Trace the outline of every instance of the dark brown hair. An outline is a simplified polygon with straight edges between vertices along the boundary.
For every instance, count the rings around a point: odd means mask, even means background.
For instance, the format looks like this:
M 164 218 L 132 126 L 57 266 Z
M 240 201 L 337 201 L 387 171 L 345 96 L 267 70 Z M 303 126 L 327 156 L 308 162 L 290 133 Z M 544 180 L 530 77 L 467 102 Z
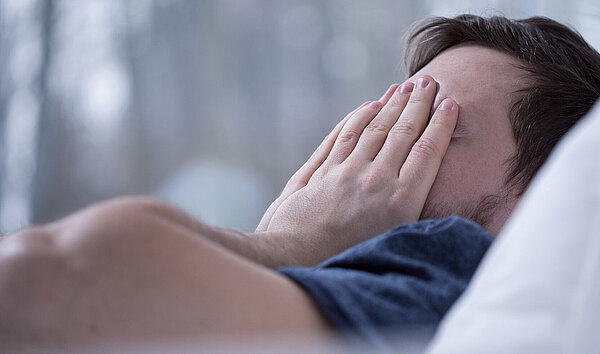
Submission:
M 426 19 L 415 24 L 407 37 L 405 57 L 405 64 L 411 77 L 444 50 L 460 44 L 474 44 L 497 50 L 519 59 L 522 63 L 520 67 L 529 78 L 527 86 L 517 91 L 515 101 L 509 111 L 514 135 L 517 145 L 517 152 L 509 161 L 510 165 L 507 177 L 507 185 L 515 188 L 518 195 L 522 194 L 534 175 L 547 158 L 558 141 L 581 117 L 585 115 L 600 95 L 600 54 L 587 44 L 578 32 L 553 20 L 543 17 L 534 17 L 522 20 L 513 20 L 497 16 L 486 18 L 473 15 L 461 15 L 454 18 L 435 17 Z

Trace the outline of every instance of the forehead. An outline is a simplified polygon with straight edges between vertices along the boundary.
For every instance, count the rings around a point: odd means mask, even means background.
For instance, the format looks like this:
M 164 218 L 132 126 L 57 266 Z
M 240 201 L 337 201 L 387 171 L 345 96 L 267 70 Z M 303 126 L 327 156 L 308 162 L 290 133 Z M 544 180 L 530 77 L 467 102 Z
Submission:
M 522 87 L 525 79 L 524 71 L 516 66 L 521 63 L 517 59 L 496 50 L 474 45 L 462 45 L 447 49 L 437 56 L 412 77 L 408 81 L 414 81 L 423 74 L 431 75 L 439 84 L 439 90 L 434 105 L 435 106 L 445 98 L 450 97 L 457 101 L 460 107 L 460 115 L 459 120 L 472 119 L 476 117 L 501 115 L 507 117 L 515 91 Z

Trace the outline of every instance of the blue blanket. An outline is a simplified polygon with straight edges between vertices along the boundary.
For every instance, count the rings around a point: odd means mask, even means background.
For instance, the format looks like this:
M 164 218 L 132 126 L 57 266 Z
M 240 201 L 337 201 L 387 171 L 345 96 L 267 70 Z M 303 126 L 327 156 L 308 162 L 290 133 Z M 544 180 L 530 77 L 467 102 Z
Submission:
M 389 348 L 390 343 L 402 342 L 401 333 L 417 328 L 432 332 L 449 309 L 465 289 L 480 261 L 493 241 L 493 237 L 477 224 L 455 215 L 441 220 L 428 220 L 399 226 L 387 232 L 353 247 L 314 267 L 309 268 L 285 267 L 276 270 L 302 286 L 316 302 L 327 319 L 350 340 L 379 348 Z

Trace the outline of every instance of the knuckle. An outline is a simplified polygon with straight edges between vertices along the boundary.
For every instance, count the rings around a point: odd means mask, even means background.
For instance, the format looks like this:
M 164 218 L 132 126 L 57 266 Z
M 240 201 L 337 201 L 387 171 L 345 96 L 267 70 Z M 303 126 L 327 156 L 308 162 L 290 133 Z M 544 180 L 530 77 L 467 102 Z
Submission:
M 376 190 L 380 185 L 381 187 L 381 176 L 374 172 L 372 172 L 366 175 L 361 179 L 360 188 L 363 193 L 371 193 Z
M 413 145 L 412 149 L 412 153 L 422 156 L 426 158 L 442 158 L 441 150 L 438 145 L 432 138 L 422 137 Z
M 419 104 L 424 102 L 424 98 L 419 95 L 413 95 L 409 98 L 408 103 L 409 104 Z
M 343 132 L 339 135 L 339 136 L 337 140 L 338 143 L 345 144 L 354 143 L 359 139 L 360 135 L 361 134 L 354 130 L 348 130 Z
M 366 130 L 371 133 L 378 134 L 387 134 L 390 129 L 390 127 L 386 125 L 379 122 L 372 122 L 367 126 Z
M 360 190 L 364 193 L 372 193 L 382 189 L 380 188 L 386 184 L 386 178 L 385 167 L 372 164 L 368 171 L 361 176 L 360 181 Z
M 404 136 L 411 136 L 415 135 L 416 131 L 416 129 L 414 123 L 409 121 L 398 121 L 392 128 L 391 132 L 390 133 L 395 135 Z
M 391 99 L 389 100 L 388 105 L 390 105 L 393 107 L 404 107 L 409 98 L 407 99 L 406 95 L 401 95 L 395 94 L 397 95 L 393 95 Z
M 404 204 L 406 201 L 406 196 L 407 196 L 406 192 L 406 188 L 402 187 L 397 187 L 394 191 L 390 197 L 390 202 L 392 205 L 397 206 Z
M 397 220 L 397 223 L 402 223 L 410 221 L 406 219 L 406 215 L 409 210 L 413 208 L 413 202 L 414 190 L 410 190 L 405 186 L 401 187 L 397 187 L 391 194 L 389 200 L 390 210 L 394 210 L 394 219 Z

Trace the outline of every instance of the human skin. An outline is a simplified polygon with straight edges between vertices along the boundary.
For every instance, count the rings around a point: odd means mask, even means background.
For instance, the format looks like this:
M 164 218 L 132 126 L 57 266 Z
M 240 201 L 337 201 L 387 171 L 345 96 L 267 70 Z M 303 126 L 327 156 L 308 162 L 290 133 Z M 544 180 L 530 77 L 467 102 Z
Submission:
M 148 198 L 123 198 L 98 204 L 51 224 L 30 228 L 9 236 L 0 242 L 0 342 L 13 344 L 38 343 L 77 343 L 101 340 L 196 339 L 215 334 L 224 335 L 290 331 L 316 334 L 327 332 L 330 325 L 304 291 L 293 282 L 267 267 L 290 264 L 313 264 L 398 223 L 417 221 L 432 187 L 439 183 L 438 170 L 454 131 L 462 95 L 452 90 L 449 107 L 440 105 L 443 96 L 436 96 L 438 85 L 425 66 L 419 77 L 430 82 L 425 86 L 409 80 L 401 91 L 395 85 L 379 102 L 365 105 L 346 117 L 324 141 L 307 163 L 293 176 L 282 194 L 266 214 L 255 234 L 247 235 L 202 224 L 169 205 Z M 317 231 L 311 240 L 293 223 Z M 321 214 L 336 220 L 321 219 L 324 225 L 314 222 L 314 216 Z M 440 89 L 449 84 L 450 76 L 438 80 Z M 327 210 L 329 205 L 336 205 L 341 218 Z M 474 50 L 464 54 L 476 57 L 481 51 Z M 465 80 L 465 73 L 460 73 L 454 80 Z M 437 107 L 429 124 L 431 106 Z M 499 61 L 507 58 L 495 52 Z M 473 75 L 473 81 L 484 75 Z
M 516 144 L 509 118 L 509 109 L 515 100 L 514 93 L 526 84 L 523 70 L 516 66 L 522 63 L 508 55 L 491 49 L 470 45 L 461 45 L 449 49 L 440 54 L 414 76 L 426 74 L 431 75 L 441 84 L 433 107 L 446 97 L 453 97 L 460 106 L 460 114 L 455 130 L 434 184 L 429 193 L 422 218 L 439 218 L 452 214 L 457 214 L 479 222 L 490 234 L 497 235 L 519 201 L 519 197 L 506 183 L 508 161 L 516 151 Z M 472 217 L 473 208 L 481 207 L 481 200 L 497 199 L 499 203 L 490 211 L 483 221 Z M 462 80 L 455 79 L 462 76 Z
M 59 345 L 103 342 L 198 339 L 218 335 L 282 333 L 317 335 L 330 332 L 330 325 L 307 294 L 291 280 L 269 269 L 266 264 L 285 261 L 283 256 L 291 255 L 291 262 L 310 263 L 315 261 L 311 254 L 300 249 L 296 256 L 290 245 L 300 246 L 296 235 L 279 233 L 272 243 L 267 243 L 269 231 L 250 236 L 201 224 L 168 204 L 147 198 L 128 197 L 97 204 L 51 224 L 25 229 L 0 241 L 0 344 L 5 345 Z M 426 131 L 427 144 L 437 144 L 443 148 L 434 156 L 418 153 L 411 158 L 421 159 L 423 166 L 432 168 L 431 184 L 453 130 L 459 108 L 454 102 L 447 110 L 438 109 Z M 415 98 L 409 105 L 416 114 L 406 119 L 417 120 L 425 127 L 435 94 L 434 83 L 429 76 L 430 88 L 413 94 Z M 339 138 L 344 136 L 343 128 L 352 125 L 365 126 L 380 113 L 382 104 L 391 99 L 389 93 L 378 103 L 365 105 L 349 116 L 340 127 Z M 345 137 L 340 140 L 335 132 L 309 161 L 308 166 L 321 166 L 321 154 L 330 156 L 339 140 L 339 154 L 348 154 L 356 150 Z M 403 110 L 411 94 L 405 91 L 391 104 Z M 321 247 L 335 253 L 337 247 L 325 244 Z M 397 171 L 391 180 L 395 186 L 399 178 Z M 416 140 L 422 132 L 413 131 Z M 427 186 L 420 200 L 425 201 Z M 312 167 L 300 173 L 313 171 Z
M 413 120 L 400 118 L 390 132 L 389 121 L 374 119 L 362 133 L 361 140 L 378 147 L 383 143 L 372 136 L 388 134 L 386 143 L 375 159 L 372 154 L 361 159 L 350 154 L 347 161 L 360 168 L 344 169 L 344 173 L 351 173 L 356 184 L 349 183 L 335 172 L 344 163 L 329 165 L 327 160 L 316 168 L 301 170 L 290 181 L 281 195 L 268 210 L 256 231 L 282 231 L 296 235 L 303 235 L 302 239 L 308 240 L 306 247 L 316 257 L 320 249 L 313 249 L 312 245 L 323 246 L 319 239 L 331 240 L 342 249 L 400 224 L 430 218 L 440 218 L 454 214 L 479 221 L 491 234 L 497 235 L 520 198 L 506 185 L 507 163 L 517 149 L 509 117 L 509 111 L 514 93 L 523 86 L 524 72 L 516 66 L 520 64 L 516 59 L 494 50 L 474 45 L 460 45 L 444 51 L 406 82 L 415 85 L 418 78 L 427 75 L 434 77 L 439 87 L 433 106 L 438 107 L 443 100 L 451 97 L 459 103 L 460 111 L 457 125 L 434 182 L 426 179 L 434 175 L 421 168 L 411 168 L 412 159 L 404 160 L 406 146 L 395 146 L 387 142 L 400 135 L 403 142 L 412 140 L 411 131 L 423 129 Z M 397 167 L 400 163 L 389 157 L 397 155 L 404 172 L 413 183 L 392 185 L 388 181 L 389 170 Z M 427 188 L 426 201 L 409 198 L 426 195 L 418 187 Z M 355 150 L 363 154 L 366 150 L 360 142 Z M 340 134 L 355 129 L 346 125 Z M 372 188 L 366 196 L 362 194 L 363 188 Z M 493 201 L 487 208 L 483 203 L 487 201 Z M 405 110 L 406 117 L 413 115 Z

